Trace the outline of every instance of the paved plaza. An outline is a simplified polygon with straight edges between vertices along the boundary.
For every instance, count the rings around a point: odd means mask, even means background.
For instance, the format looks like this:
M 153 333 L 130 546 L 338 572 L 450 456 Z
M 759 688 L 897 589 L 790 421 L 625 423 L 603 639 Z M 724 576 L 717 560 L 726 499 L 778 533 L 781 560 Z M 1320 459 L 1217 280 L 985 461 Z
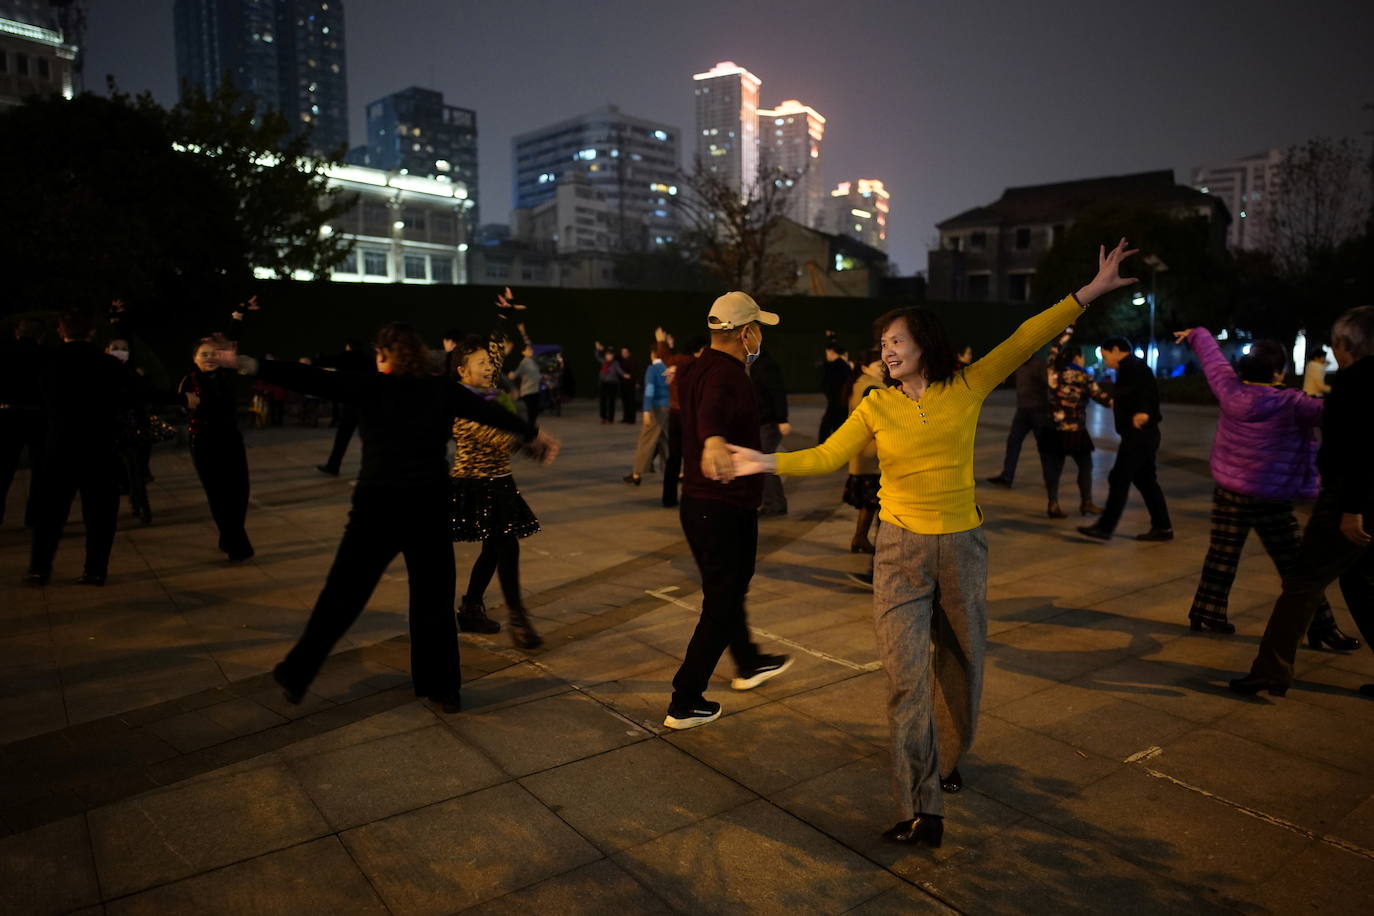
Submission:
M 674 513 L 659 507 L 657 477 L 625 486 L 637 427 L 598 425 L 593 404 L 575 403 L 543 425 L 565 443 L 555 467 L 516 463 L 516 476 L 545 530 L 523 543 L 524 590 L 546 646 L 533 654 L 513 651 L 505 637 L 462 637 L 465 711 L 447 716 L 416 700 L 409 688 L 405 566 L 398 561 L 301 706 L 286 706 L 266 675 L 301 630 L 330 562 L 346 513 L 357 443 L 339 480 L 318 474 L 332 431 L 290 427 L 248 433 L 254 499 L 248 522 L 258 557 L 238 567 L 224 563 L 188 455 L 171 447 L 154 454 L 153 526 L 122 519 L 106 588 L 68 585 L 80 571 L 80 525 L 63 541 L 51 587 L 20 588 L 29 544 L 20 520 L 27 475 L 11 490 L 0 555 L 0 913 L 755 913 L 1374 912 L 1374 703 L 1353 691 L 1374 678 L 1374 653 L 1299 650 L 1298 682 L 1286 698 L 1237 698 L 1224 682 L 1247 668 L 1279 581 L 1252 539 L 1232 601 L 1235 637 L 1190 634 L 1185 617 L 1206 547 L 1211 488 L 1205 462 L 1216 411 L 1166 405 L 1161 473 L 1179 536 L 1169 544 L 1131 540 L 1148 522 L 1134 500 L 1113 543 L 1087 542 L 1072 533 L 1079 520 L 1048 521 L 1033 445 L 1010 492 L 980 484 L 998 469 L 1012 401 L 999 391 L 984 412 L 975 462 L 992 553 L 987 693 L 963 793 L 950 797 L 942 849 L 891 848 L 878 835 L 897 818 L 887 788 L 883 675 L 876 660 L 869 595 L 844 579 L 866 561 L 848 552 L 855 512 L 839 502 L 844 475 L 787 481 L 790 515 L 764 521 L 749 614 L 763 649 L 795 656 L 792 670 L 748 694 L 730 691 L 728 657 L 711 695 L 726 707 L 720 722 L 678 734 L 661 727 L 671 679 L 694 624 L 700 588 Z M 798 398 L 789 448 L 813 445 L 820 405 Z M 1099 503 L 1116 441 L 1096 407 Z M 476 550 L 457 546 L 461 581 Z M 1337 593 L 1337 621 L 1355 632 Z M 1069 471 L 1064 505 L 1077 505 Z

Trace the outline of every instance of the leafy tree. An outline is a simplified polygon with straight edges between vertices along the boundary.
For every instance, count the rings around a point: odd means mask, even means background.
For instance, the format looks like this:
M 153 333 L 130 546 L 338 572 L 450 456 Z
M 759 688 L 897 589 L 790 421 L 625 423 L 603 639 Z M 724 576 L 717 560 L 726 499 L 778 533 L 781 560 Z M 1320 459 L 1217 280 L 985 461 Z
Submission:
M 1203 216 L 1182 217 L 1151 208 L 1121 206 L 1108 203 L 1088 210 L 1071 226 L 1038 264 L 1033 287 L 1035 300 L 1044 307 L 1076 289 L 1096 271 L 1098 245 L 1110 248 L 1123 236 L 1141 253 L 1128 261 L 1123 270 L 1141 279 L 1138 285 L 1103 297 L 1088 310 L 1078 325 L 1080 335 L 1089 341 L 1118 333 L 1143 342 L 1148 336 L 1148 306 L 1133 305 L 1136 294 L 1156 292 L 1156 340 L 1163 339 L 1169 329 L 1193 325 L 1226 326 L 1230 317 L 1230 258 L 1213 242 L 1213 228 Z M 1151 254 L 1168 268 L 1154 273 L 1144 261 Z

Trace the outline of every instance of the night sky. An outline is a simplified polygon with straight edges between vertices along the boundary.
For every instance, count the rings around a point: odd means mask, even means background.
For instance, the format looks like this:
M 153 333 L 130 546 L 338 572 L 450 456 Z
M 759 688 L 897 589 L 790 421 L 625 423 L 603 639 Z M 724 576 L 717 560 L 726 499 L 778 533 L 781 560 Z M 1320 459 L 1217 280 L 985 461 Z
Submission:
M 1361 107 L 1374 100 L 1374 4 L 1356 1 L 1110 3 L 1032 2 L 700 0 L 678 3 L 638 0 L 346 0 L 351 143 L 361 143 L 366 102 L 413 84 L 439 89 L 448 102 L 478 111 L 483 221 L 506 223 L 511 202 L 510 137 L 607 103 L 683 128 L 684 167 L 694 151 L 692 74 L 730 58 L 761 77 L 764 106 L 796 97 L 828 118 L 822 162 L 824 184 L 855 177 L 880 177 L 891 191 L 890 254 L 904 274 L 923 269 L 936 222 L 999 196 L 1003 187 L 1164 168 L 1186 183 L 1190 167 L 1325 135 L 1368 139 L 1374 116 Z M 87 87 L 103 91 L 105 73 L 127 90 L 150 89 L 161 102 L 173 102 L 176 86 L 171 0 L 90 0 Z

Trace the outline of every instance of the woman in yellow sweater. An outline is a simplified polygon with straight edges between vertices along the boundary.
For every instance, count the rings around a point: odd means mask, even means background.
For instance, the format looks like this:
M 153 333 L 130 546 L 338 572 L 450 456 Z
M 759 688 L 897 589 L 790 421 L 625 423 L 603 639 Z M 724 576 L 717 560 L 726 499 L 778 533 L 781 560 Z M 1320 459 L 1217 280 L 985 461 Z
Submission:
M 735 474 L 815 475 L 833 471 L 874 441 L 881 469 L 879 528 L 874 571 L 875 625 L 878 648 L 888 677 L 893 789 L 902 819 L 883 835 L 894 842 L 940 846 L 943 830 L 943 793 L 963 787 L 955 766 L 973 739 L 980 699 L 986 631 L 987 542 L 981 528 L 983 516 L 974 499 L 973 450 L 978 418 L 984 399 L 1029 356 L 1079 319 L 1083 309 L 1097 297 L 1137 281 L 1119 276 L 1121 262 L 1134 253 L 1123 240 L 1111 251 L 1099 250 L 1099 274 L 1076 293 L 1023 323 L 1014 334 L 983 358 L 962 369 L 935 313 L 919 308 L 903 308 L 880 317 L 874 326 L 890 387 L 870 393 L 826 442 L 805 451 L 767 455 L 731 445 Z

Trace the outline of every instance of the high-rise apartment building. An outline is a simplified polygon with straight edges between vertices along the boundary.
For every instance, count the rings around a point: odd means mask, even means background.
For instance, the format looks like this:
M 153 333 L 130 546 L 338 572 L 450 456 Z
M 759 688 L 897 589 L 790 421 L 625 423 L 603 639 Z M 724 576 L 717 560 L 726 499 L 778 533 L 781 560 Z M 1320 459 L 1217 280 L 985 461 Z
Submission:
M 694 75 L 696 122 L 696 157 L 702 168 L 721 177 L 729 186 L 738 188 L 742 196 L 747 196 L 757 180 L 759 168 L 758 119 L 760 78 L 731 61 L 716 63 L 711 70 Z
M 55 8 L 45 0 L 0 0 L 0 108 L 20 104 L 29 96 L 61 96 L 71 99 L 78 87 L 79 29 L 73 27 L 70 8 Z
M 175 0 L 174 17 L 178 77 L 183 87 L 191 85 L 212 94 L 226 78 L 242 91 L 254 97 L 260 105 L 280 111 L 297 129 L 311 129 L 314 148 L 334 153 L 348 142 L 348 125 L 343 0 Z
M 1275 148 L 1264 152 L 1209 166 L 1200 166 L 1193 169 L 1191 183 L 1194 188 L 1223 200 L 1232 215 L 1227 231 L 1227 245 L 1233 249 L 1265 249 L 1271 245 L 1270 223 L 1275 201 L 1280 191 L 1279 168 L 1283 157 L 1282 150 Z
M 822 229 L 829 232 L 853 238 L 881 251 L 887 251 L 887 227 L 891 197 L 880 179 L 858 179 L 839 183 L 829 194 L 825 202 Z
M 640 251 L 674 241 L 678 233 L 679 130 L 672 126 L 626 114 L 611 104 L 603 108 L 513 137 L 512 146 L 515 210 L 530 211 L 555 198 L 557 188 L 569 175 L 583 175 L 592 191 L 606 202 L 610 220 L 609 239 L 614 251 Z
M 786 211 L 794 221 L 810 228 L 820 228 L 822 201 L 821 169 L 821 149 L 826 119 L 813 109 L 794 99 L 785 101 L 775 108 L 757 110 L 758 128 L 759 162 L 762 172 L 769 180 L 791 182 Z
M 445 104 L 442 93 L 418 87 L 412 87 L 376 100 L 367 106 L 367 143 L 350 152 L 349 159 L 353 163 L 383 170 L 460 183 L 467 189 L 467 238 L 475 238 L 479 219 L 477 135 L 477 120 L 475 111 Z

